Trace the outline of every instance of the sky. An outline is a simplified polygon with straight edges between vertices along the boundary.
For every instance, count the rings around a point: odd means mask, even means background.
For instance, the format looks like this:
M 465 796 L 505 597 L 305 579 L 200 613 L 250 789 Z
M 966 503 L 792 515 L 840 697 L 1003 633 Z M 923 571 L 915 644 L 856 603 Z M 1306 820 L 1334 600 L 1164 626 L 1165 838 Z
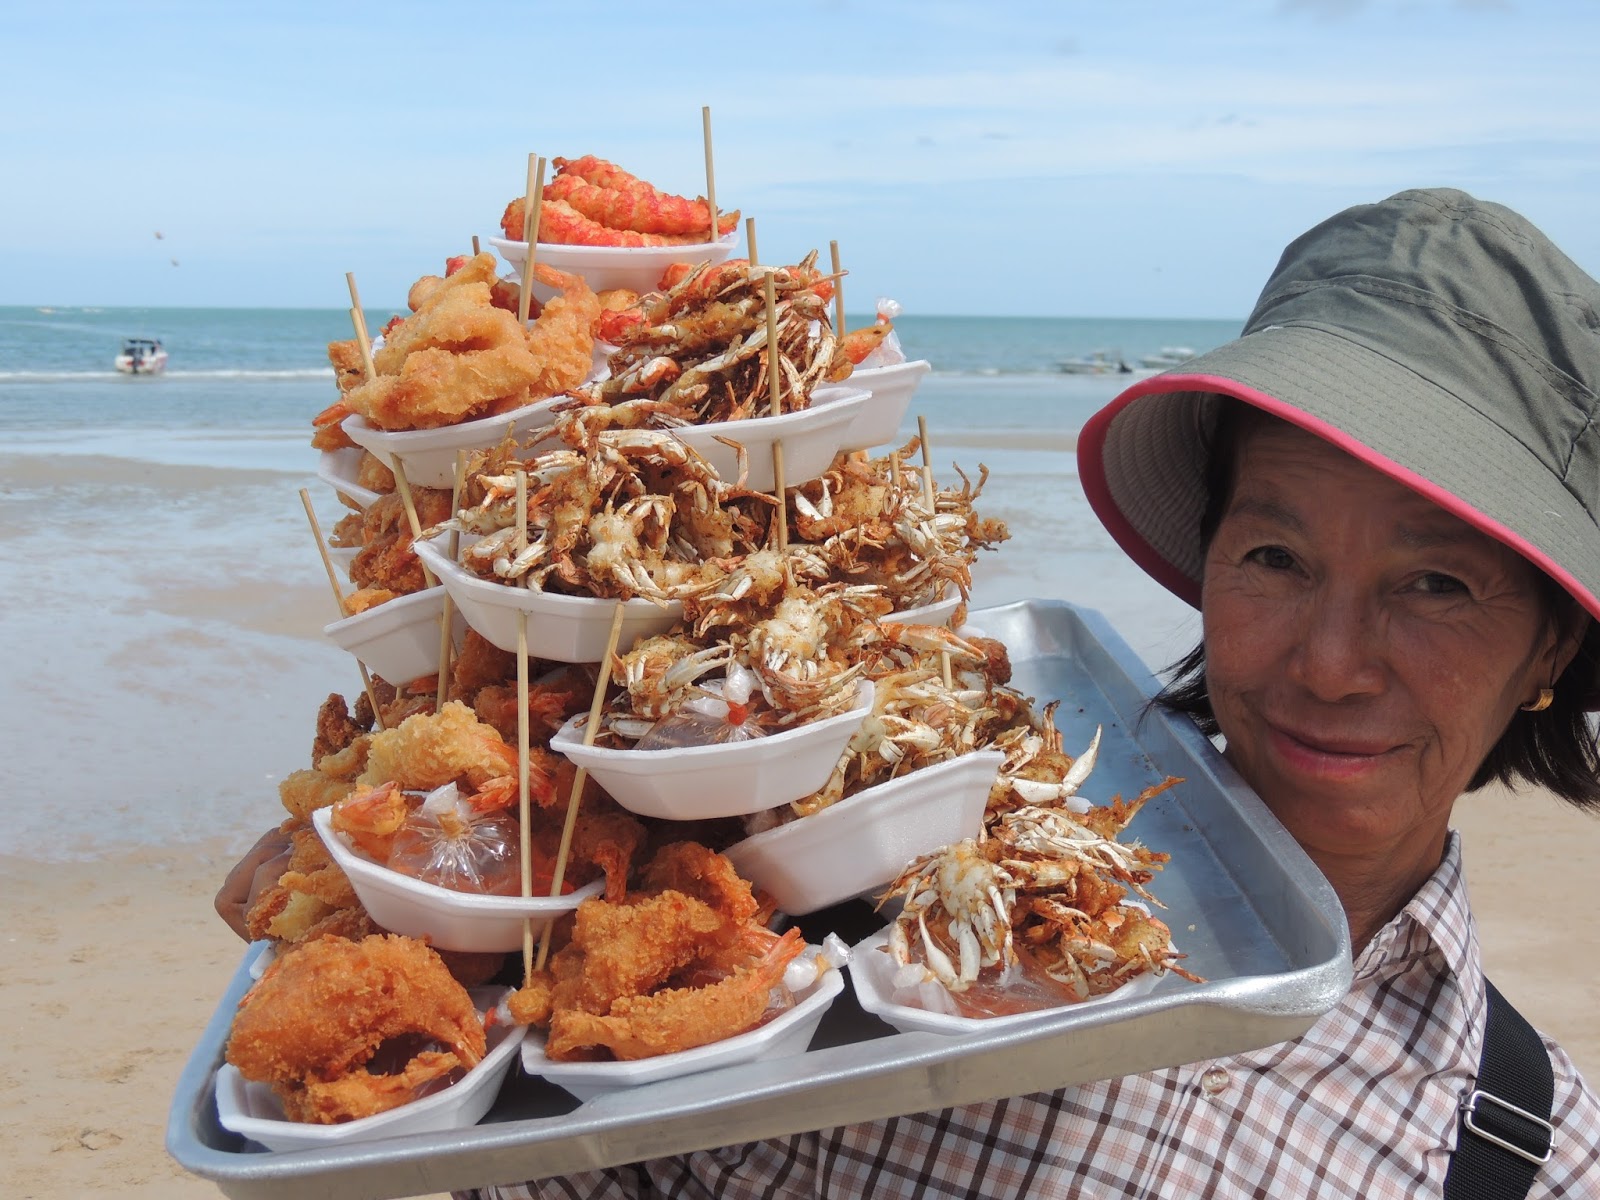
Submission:
M 411 282 L 496 232 L 506 202 L 524 190 L 528 156 L 602 156 L 674 193 L 706 192 L 703 110 L 709 109 L 717 205 L 755 218 L 761 259 L 788 262 L 838 241 L 851 309 L 891 296 L 910 314 L 1242 318 L 1286 243 L 1330 214 L 1411 187 L 1454 186 L 1521 211 L 1591 274 L 1600 274 L 1600 106 L 1592 83 L 1600 57 L 1600 5 L 1588 0 L 1060 0 L 1047 3 L 821 0 L 734 4 L 438 2 L 95 3 L 13 3 L 0 32 L 0 304 L 346 308 L 348 271 L 369 308 L 399 307 Z

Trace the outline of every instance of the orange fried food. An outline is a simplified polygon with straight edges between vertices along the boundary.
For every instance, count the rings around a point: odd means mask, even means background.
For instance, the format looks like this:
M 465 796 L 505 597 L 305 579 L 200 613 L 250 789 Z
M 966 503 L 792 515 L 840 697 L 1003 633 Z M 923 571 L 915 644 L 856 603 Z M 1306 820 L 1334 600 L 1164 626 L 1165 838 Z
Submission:
M 571 942 L 551 962 L 558 981 L 553 1002 L 558 1009 L 573 1008 L 596 1014 L 608 1013 L 620 999 L 653 990 L 694 961 L 708 945 L 729 940 L 737 935 L 723 916 L 696 899 L 670 890 L 634 903 L 615 904 L 599 900 L 584 901 L 578 908 Z
M 507 343 L 488 349 L 458 353 L 440 349 L 423 349 L 409 356 L 399 374 L 381 375 L 351 391 L 348 402 L 351 408 L 379 428 L 390 430 L 438 428 L 484 415 L 502 399 L 518 405 L 524 402 L 537 369 L 525 346 Z
M 593 367 L 595 332 L 601 314 L 600 301 L 581 276 L 558 271 L 535 262 L 534 272 L 540 283 L 557 289 L 558 294 L 545 303 L 526 336 L 526 345 L 538 365 L 532 389 L 536 397 L 553 396 L 575 387 L 588 377 Z
M 615 230 L 629 230 L 641 233 L 690 237 L 699 242 L 709 242 L 710 216 L 706 201 L 666 193 L 630 176 L 628 182 L 617 185 L 602 185 L 583 178 L 570 170 L 558 173 L 544 189 L 542 202 L 561 201 L 589 219 Z M 719 214 L 719 229 L 725 234 L 737 226 L 738 212 Z
M 769 1011 L 771 990 L 782 982 L 786 966 L 806 948 L 799 929 L 792 929 L 773 942 L 763 957 L 717 982 L 702 987 L 674 988 L 647 995 L 622 996 L 604 1015 L 577 1008 L 559 1008 L 552 1013 L 545 1053 L 554 1060 L 586 1056 L 603 1047 L 620 1060 L 632 1060 L 690 1049 L 742 1033 L 756 1026 Z
M 360 548 L 351 563 L 349 573 L 352 582 L 361 588 L 376 587 L 398 594 L 411 594 L 427 586 L 421 565 L 413 547 L 413 536 L 402 498 L 393 491 L 374 501 L 363 513 Z M 449 518 L 451 493 L 446 489 L 414 487 L 411 491 L 420 526 L 428 528 Z
M 730 860 L 697 842 L 681 841 L 662 846 L 641 872 L 640 891 L 673 890 L 698 899 L 731 921 L 741 923 L 748 922 L 757 917 L 761 907 L 754 897 L 750 883 L 738 875 Z
M 246 915 L 246 926 L 253 940 L 270 939 L 290 944 L 328 932 L 359 928 L 359 936 L 374 931 L 347 878 L 328 855 L 320 839 L 308 825 L 300 821 L 292 827 L 290 860 L 274 885 L 264 890 Z
M 517 775 L 518 753 L 492 727 L 480 722 L 469 708 L 457 701 L 450 701 L 437 713 L 417 713 L 396 726 L 373 735 L 365 769 L 358 782 L 375 785 L 391 781 L 408 790 L 430 791 L 452 781 L 465 781 L 472 790 L 479 790 L 492 779 Z
M 452 976 L 439 955 L 421 941 L 393 935 L 373 935 L 358 942 L 326 937 L 307 943 L 273 963 L 242 1000 L 227 1044 L 226 1058 L 245 1078 L 270 1084 L 292 1120 L 331 1124 L 391 1109 L 414 1098 L 419 1087 L 459 1068 L 469 1069 L 481 1060 L 487 1047 L 483 1022 L 464 987 Z M 432 1043 L 390 1072 L 375 1075 L 367 1069 L 385 1043 L 412 1036 Z

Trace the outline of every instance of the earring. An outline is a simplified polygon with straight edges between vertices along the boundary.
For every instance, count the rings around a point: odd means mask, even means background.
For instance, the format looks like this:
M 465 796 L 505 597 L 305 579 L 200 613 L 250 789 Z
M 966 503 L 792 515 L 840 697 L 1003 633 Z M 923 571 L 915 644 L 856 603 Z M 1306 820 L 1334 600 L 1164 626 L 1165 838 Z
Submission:
M 1533 713 L 1541 712 L 1549 708 L 1554 698 L 1554 688 L 1541 688 L 1538 699 L 1520 706 L 1521 711 Z

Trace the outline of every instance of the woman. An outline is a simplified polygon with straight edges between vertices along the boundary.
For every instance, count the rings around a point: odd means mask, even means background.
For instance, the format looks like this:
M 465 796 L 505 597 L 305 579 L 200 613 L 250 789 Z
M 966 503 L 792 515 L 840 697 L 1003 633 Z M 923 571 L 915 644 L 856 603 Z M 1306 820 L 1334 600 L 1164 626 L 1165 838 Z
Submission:
M 1347 912 L 1355 958 L 1351 992 L 1300 1039 L 1258 1051 L 1106 1082 L 486 1191 L 481 1196 L 1159 1196 L 1408 1197 L 1441 1193 L 1458 1135 L 1458 1111 L 1480 1069 L 1487 990 L 1449 818 L 1456 796 L 1493 779 L 1539 783 L 1584 808 L 1600 805 L 1599 755 L 1585 712 L 1600 700 L 1600 429 L 1600 288 L 1518 215 L 1454 191 L 1410 191 L 1336 215 L 1288 247 L 1239 340 L 1129 389 L 1088 424 L 1079 441 L 1079 469 L 1094 510 L 1136 562 L 1202 611 L 1204 636 L 1160 701 L 1223 735 L 1226 755 L 1329 878 Z M 1553 1153 L 1533 1180 L 1530 1195 L 1600 1195 L 1600 1104 L 1558 1046 L 1544 1042 L 1554 1072 Z

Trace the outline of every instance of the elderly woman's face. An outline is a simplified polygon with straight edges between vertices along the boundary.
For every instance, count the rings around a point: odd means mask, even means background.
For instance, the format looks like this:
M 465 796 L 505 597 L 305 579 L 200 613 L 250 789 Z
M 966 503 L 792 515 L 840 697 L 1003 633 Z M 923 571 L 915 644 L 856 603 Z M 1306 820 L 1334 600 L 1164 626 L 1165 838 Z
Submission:
M 1421 853 L 1444 836 L 1451 807 L 1521 704 L 1551 682 L 1554 637 L 1539 600 L 1534 570 L 1516 553 L 1321 439 L 1279 421 L 1249 425 L 1241 435 L 1234 488 L 1207 554 L 1202 605 L 1209 694 L 1231 761 L 1308 851 L 1345 856 L 1392 851 Z

